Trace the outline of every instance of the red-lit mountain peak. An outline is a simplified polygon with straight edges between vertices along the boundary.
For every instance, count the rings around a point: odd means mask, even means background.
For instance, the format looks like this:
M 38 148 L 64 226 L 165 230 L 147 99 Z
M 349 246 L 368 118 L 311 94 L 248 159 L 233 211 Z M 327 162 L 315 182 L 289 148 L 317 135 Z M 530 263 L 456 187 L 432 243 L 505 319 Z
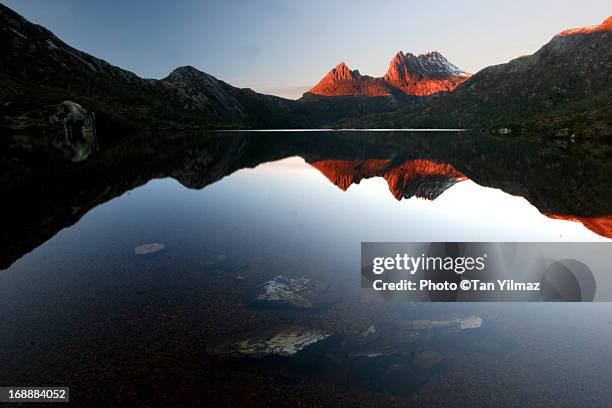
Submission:
M 374 78 L 367 76 L 362 76 L 358 70 L 350 70 L 346 64 L 343 62 L 328 72 L 322 80 L 315 86 L 308 91 L 308 93 L 323 96 L 365 96 L 374 97 L 391 95 L 391 94 L 385 83 L 379 78 Z
M 607 17 L 601 24 L 592 26 L 580 27 L 565 30 L 556 35 L 560 36 L 567 36 L 581 34 L 587 34 L 600 31 L 612 31 L 612 16 Z
M 326 160 L 309 163 L 317 169 L 334 184 L 344 191 L 354 184 L 359 184 L 361 180 L 376 177 L 383 177 L 387 182 L 390 191 L 397 200 L 414 196 L 433 200 L 457 182 L 465 180 L 468 178 L 455 169 L 450 163 L 438 163 L 430 160 L 420 159 L 412 160 L 393 166 L 390 161 L 383 159 L 369 159 L 365 160 Z
M 437 51 L 431 51 L 417 56 L 411 53 L 404 53 L 400 50 L 390 62 L 388 71 L 383 78 L 385 82 L 409 95 L 425 96 L 441 92 L 449 92 L 453 90 L 462 82 L 469 78 L 470 74 L 460 69 L 446 59 L 442 54 Z
M 358 70 L 351 71 L 349 67 L 343 62 L 342 62 L 334 68 L 328 72 L 327 76 L 333 77 L 336 80 L 353 80 L 361 77 L 361 76 Z
M 438 51 L 431 51 L 417 56 L 411 53 L 405 53 L 400 50 L 395 55 L 390 62 L 388 71 L 381 79 L 362 75 L 356 70 L 350 70 L 345 63 L 341 63 L 327 73 L 325 77 L 307 93 L 325 96 L 365 96 L 374 97 L 395 95 L 426 96 L 441 92 L 450 92 L 462 82 L 469 78 L 470 74 L 463 71 L 450 62 Z

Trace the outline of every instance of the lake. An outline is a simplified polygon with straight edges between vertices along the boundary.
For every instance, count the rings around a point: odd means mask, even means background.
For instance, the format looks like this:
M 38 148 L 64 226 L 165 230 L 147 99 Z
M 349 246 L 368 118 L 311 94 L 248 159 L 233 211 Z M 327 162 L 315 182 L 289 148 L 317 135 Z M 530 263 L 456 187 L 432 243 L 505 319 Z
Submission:
M 4 211 L 0 268 L 0 383 L 8 385 L 70 385 L 73 401 L 104 405 L 212 405 L 377 406 L 604 406 L 612 400 L 608 374 L 612 361 L 608 340 L 612 334 L 612 309 L 609 304 L 393 303 L 365 297 L 360 290 L 360 242 L 365 241 L 609 241 L 612 236 L 612 197 L 609 153 L 578 143 L 493 137 L 469 132 L 218 132 L 179 134 L 139 134 L 115 140 L 79 164 L 14 150 L 2 155 Z M 237 358 L 230 345 L 246 339 L 266 339 L 289 330 L 328 335 L 316 350 L 291 356 Z M 279 275 L 322 283 L 326 295 L 320 303 L 291 307 L 253 303 L 253 292 Z M 470 330 L 415 328 L 413 321 L 450 321 L 468 316 L 479 316 L 483 325 Z

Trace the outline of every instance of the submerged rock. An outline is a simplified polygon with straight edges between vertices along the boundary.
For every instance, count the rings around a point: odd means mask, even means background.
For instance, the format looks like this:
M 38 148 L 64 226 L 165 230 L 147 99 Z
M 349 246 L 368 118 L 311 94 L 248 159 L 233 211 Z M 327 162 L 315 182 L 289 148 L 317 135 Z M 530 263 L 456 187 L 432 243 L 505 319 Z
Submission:
M 455 319 L 455 321 L 458 325 L 461 330 L 472 329 L 480 328 L 482 325 L 482 318 L 475 316 L 468 316 L 468 317 L 460 319 Z
M 322 330 L 298 328 L 292 328 L 283 330 L 267 335 L 260 335 L 240 341 L 221 344 L 208 350 L 209 354 L 217 357 L 234 359 L 247 358 L 259 359 L 272 356 L 285 357 L 293 357 L 303 353 L 317 344 L 319 344 L 331 337 L 331 333 Z
M 290 277 L 279 275 L 273 279 L 258 286 L 251 292 L 248 303 L 254 306 L 306 309 L 310 309 L 324 306 L 334 301 L 334 297 L 327 284 L 313 279 L 298 277 Z
M 413 320 L 405 323 L 405 327 L 415 330 L 424 330 L 440 328 L 453 328 L 461 330 L 473 329 L 480 328 L 482 324 L 482 318 L 475 316 L 470 316 L 463 318 L 454 318 L 447 320 Z
M 362 337 L 365 339 L 371 338 L 372 336 L 376 335 L 377 331 L 375 326 L 373 323 L 362 335 Z
M 165 248 L 165 245 L 162 243 L 149 243 L 151 244 L 146 244 L 138 246 L 134 248 L 134 253 L 137 255 L 145 255 L 155 253 Z

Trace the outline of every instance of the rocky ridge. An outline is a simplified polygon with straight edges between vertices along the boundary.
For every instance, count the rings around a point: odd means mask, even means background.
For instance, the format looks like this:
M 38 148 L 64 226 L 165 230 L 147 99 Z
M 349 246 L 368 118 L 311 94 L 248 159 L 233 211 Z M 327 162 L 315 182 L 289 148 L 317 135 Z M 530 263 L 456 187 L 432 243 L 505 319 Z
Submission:
M 470 74 L 460 69 L 450 62 L 440 53 L 436 51 L 416 55 L 399 51 L 390 62 L 387 73 L 382 77 L 378 78 L 361 75 L 358 70 L 350 70 L 344 61 L 328 72 L 320 82 L 308 91 L 305 95 L 334 96 L 399 97 L 425 97 L 445 92 L 451 92 L 461 83 L 469 78 Z

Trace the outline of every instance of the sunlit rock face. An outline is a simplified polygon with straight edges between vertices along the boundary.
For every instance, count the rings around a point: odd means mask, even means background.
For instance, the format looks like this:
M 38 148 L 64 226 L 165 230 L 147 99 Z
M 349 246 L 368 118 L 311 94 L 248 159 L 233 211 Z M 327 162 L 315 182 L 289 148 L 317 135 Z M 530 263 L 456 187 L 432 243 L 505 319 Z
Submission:
M 390 191 L 396 199 L 409 198 L 414 196 L 433 200 L 454 184 L 467 178 L 448 163 L 439 163 L 424 159 L 410 160 L 398 165 L 393 165 L 389 160 L 370 159 L 361 161 L 341 160 L 328 160 L 310 163 L 327 177 L 330 181 L 345 191 L 353 184 L 357 184 L 363 179 L 375 177 L 382 177 L 387 181 Z
M 409 95 L 422 96 L 426 96 L 442 92 L 449 92 L 454 90 L 457 86 L 470 77 L 468 73 L 463 71 L 448 61 L 443 55 L 436 51 L 418 55 L 400 52 L 395 55 L 390 64 L 388 71 L 383 78 L 385 82 Z
M 381 78 L 375 78 L 361 75 L 358 70 L 350 70 L 345 63 L 341 63 L 328 72 L 324 78 L 314 87 L 307 92 L 323 96 L 368 96 L 372 97 L 387 96 L 392 95 L 387 85 Z
M 471 76 L 449 62 L 443 55 L 436 51 L 418 55 L 400 51 L 394 57 L 390 63 L 388 71 L 381 79 L 362 75 L 356 70 L 350 70 L 343 62 L 328 72 L 326 76 L 314 87 L 306 93 L 323 96 L 366 96 L 371 97 L 392 96 L 397 93 L 412 96 L 428 96 L 442 92 L 449 92 L 453 90 L 461 83 Z
M 565 30 L 556 35 L 558 36 L 568 36 L 580 34 L 587 34 L 599 31 L 612 31 L 612 16 L 610 16 L 601 23 L 602 24 L 591 26 L 574 28 Z

